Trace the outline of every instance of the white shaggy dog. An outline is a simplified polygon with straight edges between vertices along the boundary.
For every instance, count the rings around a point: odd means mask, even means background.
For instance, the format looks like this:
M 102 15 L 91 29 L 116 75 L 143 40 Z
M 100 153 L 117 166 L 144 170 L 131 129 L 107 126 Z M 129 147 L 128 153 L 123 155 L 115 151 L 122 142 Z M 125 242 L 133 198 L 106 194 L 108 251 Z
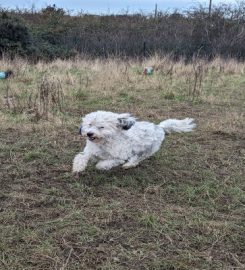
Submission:
M 148 122 L 138 121 L 128 113 L 121 114 L 104 111 L 97 111 L 86 115 L 82 120 L 82 124 L 80 128 L 80 134 L 87 137 L 86 145 L 83 152 L 76 155 L 73 162 L 73 172 L 78 173 L 84 171 L 90 159 L 97 161 L 96 168 L 102 170 L 108 170 L 116 166 L 121 165 L 125 169 L 137 166 L 141 161 L 149 157 L 159 150 L 161 144 L 165 137 L 165 133 L 178 132 L 191 132 L 196 125 L 193 119 L 187 118 L 183 120 L 171 119 L 162 122 L 158 125 Z

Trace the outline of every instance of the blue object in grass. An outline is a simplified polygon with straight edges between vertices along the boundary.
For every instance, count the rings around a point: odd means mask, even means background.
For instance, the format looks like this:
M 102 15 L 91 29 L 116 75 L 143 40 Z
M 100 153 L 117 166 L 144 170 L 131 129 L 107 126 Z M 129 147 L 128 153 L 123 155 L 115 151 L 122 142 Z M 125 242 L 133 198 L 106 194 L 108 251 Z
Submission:
M 0 71 L 0 79 L 6 79 L 12 76 L 13 76 L 13 74 L 12 70 L 9 70 L 5 71 Z
M 0 79 L 6 79 L 7 75 L 6 77 L 6 72 L 0 72 Z
M 153 67 L 145 67 L 144 70 L 143 74 L 144 72 L 144 75 L 152 75 L 153 73 Z

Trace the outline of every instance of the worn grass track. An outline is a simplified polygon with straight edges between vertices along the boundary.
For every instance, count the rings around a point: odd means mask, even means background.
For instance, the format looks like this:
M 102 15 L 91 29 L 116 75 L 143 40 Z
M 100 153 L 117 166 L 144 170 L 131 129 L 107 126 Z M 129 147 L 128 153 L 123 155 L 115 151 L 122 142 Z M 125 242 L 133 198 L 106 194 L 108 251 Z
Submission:
M 1 108 L 0 116 L 0 269 L 146 269 L 186 270 L 195 269 L 244 269 L 244 156 L 245 152 L 244 121 L 244 99 L 245 95 L 244 64 L 233 62 L 225 62 L 219 59 L 209 63 L 196 63 L 185 65 L 180 62 L 174 63 L 167 59 L 154 59 L 147 63 L 121 62 L 117 60 L 102 61 L 69 61 L 32 65 L 22 62 L 2 62 L 2 66 L 16 68 L 16 76 L 9 81 L 0 81 Z M 72 159 L 84 143 L 77 134 L 80 115 L 98 109 L 132 112 L 136 117 L 156 122 L 171 117 L 194 117 L 199 127 L 191 134 L 173 134 L 167 137 L 161 149 L 156 155 L 141 163 L 139 167 L 125 171 L 119 167 L 107 172 L 98 172 L 91 165 L 78 180 L 70 174 Z M 142 66 L 154 63 L 159 69 L 152 77 L 142 77 Z M 199 86 L 194 90 L 196 65 L 202 65 L 202 74 L 198 74 Z M 39 92 L 46 89 L 51 95 L 42 99 Z M 6 104 L 6 92 L 9 99 Z

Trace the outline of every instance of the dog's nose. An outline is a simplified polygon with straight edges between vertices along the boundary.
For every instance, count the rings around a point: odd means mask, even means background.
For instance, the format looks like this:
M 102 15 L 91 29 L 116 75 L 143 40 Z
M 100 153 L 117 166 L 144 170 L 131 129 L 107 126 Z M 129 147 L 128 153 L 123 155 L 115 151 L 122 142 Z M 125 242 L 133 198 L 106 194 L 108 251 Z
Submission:
M 88 137 L 92 137 L 94 134 L 95 133 L 89 132 L 87 134 Z

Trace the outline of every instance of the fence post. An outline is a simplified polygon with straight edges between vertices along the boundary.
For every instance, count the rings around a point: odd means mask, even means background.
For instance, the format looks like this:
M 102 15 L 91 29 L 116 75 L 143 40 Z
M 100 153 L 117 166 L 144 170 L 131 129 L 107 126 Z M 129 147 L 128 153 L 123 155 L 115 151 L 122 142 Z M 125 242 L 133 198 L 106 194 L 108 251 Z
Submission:
M 209 3 L 209 19 L 211 17 L 211 13 L 212 5 L 212 0 L 210 0 Z
M 155 20 L 156 20 L 158 12 L 157 7 L 157 2 L 155 5 L 155 11 L 154 16 Z

